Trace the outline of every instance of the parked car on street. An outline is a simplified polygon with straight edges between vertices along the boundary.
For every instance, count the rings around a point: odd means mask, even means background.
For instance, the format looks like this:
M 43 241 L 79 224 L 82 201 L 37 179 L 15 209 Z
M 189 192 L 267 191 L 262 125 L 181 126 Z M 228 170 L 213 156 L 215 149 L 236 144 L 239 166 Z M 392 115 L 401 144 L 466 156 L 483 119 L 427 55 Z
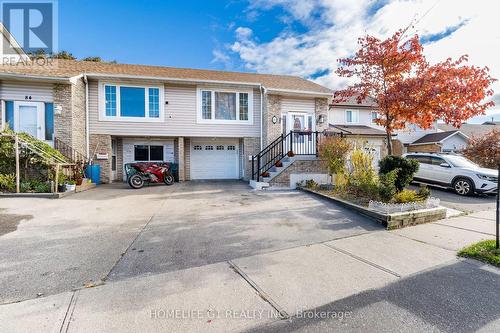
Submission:
M 414 177 L 414 181 L 433 185 L 437 185 L 453 189 L 458 194 L 464 196 L 471 195 L 475 193 L 496 193 L 498 189 L 498 170 L 483 168 L 463 156 L 451 154 L 429 153 L 409 153 L 402 156 L 419 161 L 419 169 Z

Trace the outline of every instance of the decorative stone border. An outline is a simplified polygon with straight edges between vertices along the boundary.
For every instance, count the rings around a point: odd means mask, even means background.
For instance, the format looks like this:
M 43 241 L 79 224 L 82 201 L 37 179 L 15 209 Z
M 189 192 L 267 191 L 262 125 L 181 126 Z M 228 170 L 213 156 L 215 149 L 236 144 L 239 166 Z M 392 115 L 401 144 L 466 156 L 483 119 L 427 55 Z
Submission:
M 387 230 L 397 229 L 409 226 L 433 222 L 446 218 L 446 208 L 442 207 L 433 208 L 386 214 L 374 211 L 367 208 L 336 197 L 332 197 L 314 190 L 305 188 L 301 188 L 302 191 L 307 192 L 348 208 L 357 212 L 385 226 Z

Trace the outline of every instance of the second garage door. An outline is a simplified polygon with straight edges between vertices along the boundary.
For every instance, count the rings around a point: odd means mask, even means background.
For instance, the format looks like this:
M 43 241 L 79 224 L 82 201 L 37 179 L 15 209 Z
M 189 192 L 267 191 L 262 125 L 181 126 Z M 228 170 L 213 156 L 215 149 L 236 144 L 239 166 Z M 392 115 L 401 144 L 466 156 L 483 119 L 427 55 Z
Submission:
M 190 163 L 190 169 L 191 179 L 239 179 L 239 149 L 238 140 L 191 140 Z

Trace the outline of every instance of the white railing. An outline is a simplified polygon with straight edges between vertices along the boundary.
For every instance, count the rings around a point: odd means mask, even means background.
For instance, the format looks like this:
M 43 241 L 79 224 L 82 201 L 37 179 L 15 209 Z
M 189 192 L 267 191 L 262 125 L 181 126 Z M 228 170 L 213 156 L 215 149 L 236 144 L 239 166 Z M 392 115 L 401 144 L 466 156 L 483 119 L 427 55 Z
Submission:
M 386 203 L 375 201 L 370 201 L 368 208 L 371 210 L 387 214 L 411 211 L 425 209 L 435 208 L 439 207 L 440 203 L 440 199 L 432 197 L 424 201 L 418 202 L 403 203 L 399 204 L 393 203 Z

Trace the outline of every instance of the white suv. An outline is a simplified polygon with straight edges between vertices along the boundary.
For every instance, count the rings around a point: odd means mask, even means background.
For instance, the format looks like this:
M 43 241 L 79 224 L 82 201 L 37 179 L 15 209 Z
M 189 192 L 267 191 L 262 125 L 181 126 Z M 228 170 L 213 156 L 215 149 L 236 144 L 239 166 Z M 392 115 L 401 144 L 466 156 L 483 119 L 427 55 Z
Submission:
M 418 171 L 414 177 L 414 181 L 442 186 L 451 188 L 458 194 L 463 196 L 470 195 L 474 193 L 495 193 L 498 188 L 498 170 L 482 168 L 476 164 L 462 156 L 431 153 L 409 153 L 402 156 L 407 158 L 417 160 L 420 166 Z

